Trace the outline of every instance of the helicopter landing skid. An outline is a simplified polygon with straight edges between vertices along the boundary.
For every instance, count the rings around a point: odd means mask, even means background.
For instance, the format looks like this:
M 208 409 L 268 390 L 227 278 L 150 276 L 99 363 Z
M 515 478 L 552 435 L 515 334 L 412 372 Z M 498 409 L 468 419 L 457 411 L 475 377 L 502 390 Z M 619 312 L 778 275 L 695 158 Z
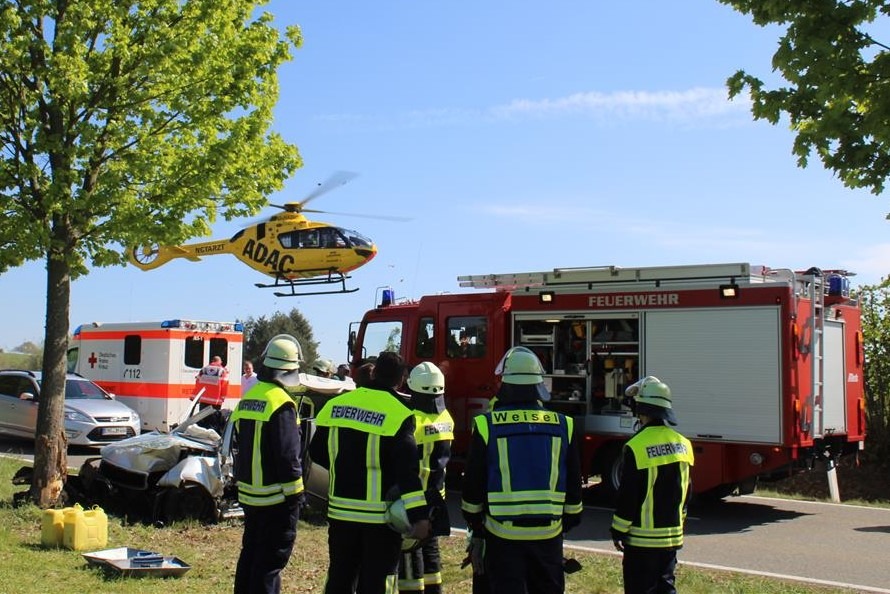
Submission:
M 299 279 L 292 279 L 276 278 L 275 284 L 254 283 L 257 288 L 289 288 L 291 292 L 283 292 L 277 291 L 273 294 L 278 297 L 305 296 L 313 295 L 353 293 L 359 290 L 359 288 L 354 288 L 350 289 L 346 287 L 346 280 L 351 277 L 335 271 L 328 271 L 326 277 L 319 278 L 319 277 Z M 340 287 L 332 290 L 316 291 L 297 291 L 298 288 L 325 285 L 336 285 L 339 283 Z

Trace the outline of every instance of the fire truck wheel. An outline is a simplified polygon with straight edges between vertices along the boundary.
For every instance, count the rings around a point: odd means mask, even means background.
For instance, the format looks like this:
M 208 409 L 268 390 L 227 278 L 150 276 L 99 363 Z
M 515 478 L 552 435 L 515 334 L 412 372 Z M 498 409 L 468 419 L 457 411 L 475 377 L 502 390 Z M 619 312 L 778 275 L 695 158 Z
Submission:
M 593 474 L 599 475 L 601 479 L 600 485 L 600 489 L 602 496 L 610 501 L 614 500 L 618 490 L 620 483 L 623 464 L 622 450 L 622 444 L 618 443 L 612 443 L 603 447 L 601 451 L 597 454 L 594 464 Z

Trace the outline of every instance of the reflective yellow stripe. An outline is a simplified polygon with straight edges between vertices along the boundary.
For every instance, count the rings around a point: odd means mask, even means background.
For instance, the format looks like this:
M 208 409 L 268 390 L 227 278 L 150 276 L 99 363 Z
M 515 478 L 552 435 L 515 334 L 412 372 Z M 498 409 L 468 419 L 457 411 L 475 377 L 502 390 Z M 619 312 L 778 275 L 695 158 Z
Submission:
M 554 538 L 562 532 L 562 527 L 561 520 L 555 520 L 544 526 L 534 526 L 530 527 L 522 526 L 515 526 L 512 521 L 499 522 L 490 516 L 486 515 L 485 522 L 485 526 L 489 533 L 504 539 L 513 540 L 540 540 Z
M 284 503 L 285 499 L 284 494 L 280 492 L 272 495 L 255 497 L 245 492 L 239 492 L 239 502 L 245 505 L 249 505 L 257 507 L 262 507 L 275 505 Z
M 562 441 L 560 437 L 555 436 L 551 438 L 551 447 L 549 488 L 551 492 L 556 492 L 559 475 L 559 466 L 560 454 L 562 447 Z
M 482 438 L 484 442 L 487 446 L 489 437 L 489 429 L 485 415 L 479 415 L 474 418 L 474 425 L 476 430 Z
M 507 438 L 498 438 L 496 444 L 498 456 L 499 474 L 501 478 L 502 488 L 505 493 L 509 493 L 512 491 L 510 469 L 509 465 L 508 444 Z
M 335 462 L 337 458 L 339 450 L 339 427 L 332 426 L 329 430 L 328 448 L 329 472 L 329 478 L 328 489 L 329 501 L 333 496 L 333 488 L 337 482 L 336 473 L 336 466 Z
M 405 504 L 406 510 L 422 507 L 426 505 L 426 499 L 423 491 L 407 492 L 399 497 Z
M 302 477 L 301 478 L 291 482 L 281 484 L 282 492 L 287 496 L 291 495 L 295 495 L 304 492 L 304 487 Z
M 380 454 L 380 435 L 367 434 L 367 440 L 365 464 L 367 480 L 366 485 L 366 498 L 370 500 L 383 500 L 382 485 L 382 471 L 379 458 Z
M 583 506 L 581 502 L 574 504 L 568 504 L 564 505 L 563 510 L 563 514 L 580 514 L 583 510 Z
M 469 513 L 481 513 L 484 509 L 484 504 L 473 504 L 463 500 L 461 502 L 461 507 L 462 511 Z
M 398 590 L 397 589 L 398 578 L 397 574 L 387 576 L 386 581 L 385 590 L 385 594 L 397 594 Z
M 645 538 L 630 532 L 626 538 L 627 544 L 643 548 L 666 548 L 681 547 L 683 544 L 683 538 L 682 534 L 678 536 L 657 537 Z
M 381 500 L 372 501 L 353 499 L 331 495 L 329 499 L 329 506 L 344 509 L 349 509 L 358 511 L 380 513 L 381 515 L 385 512 L 386 506 L 386 502 Z
M 304 488 L 302 478 L 298 480 L 284 485 L 277 485 L 256 487 L 256 486 L 241 482 L 238 483 L 239 495 L 239 501 L 247 505 L 264 506 L 273 505 L 284 502 L 286 496 L 292 495 L 296 495 L 303 492 Z
M 494 516 L 498 517 L 530 515 L 537 516 L 543 515 L 552 517 L 557 516 L 561 516 L 563 509 L 562 505 L 546 503 L 514 503 L 499 505 L 489 504 L 489 512 Z
M 431 471 L 429 459 L 437 442 L 427 442 L 422 444 L 422 450 L 420 468 L 420 477 L 422 486 L 425 491 L 428 486 Z
M 382 513 L 378 514 L 365 513 L 347 510 L 342 510 L 328 507 L 328 518 L 338 520 L 369 524 L 381 525 L 385 523 Z
M 544 500 L 553 502 L 562 505 L 565 500 L 565 493 L 547 490 L 526 490 L 528 491 L 506 492 L 492 492 L 488 493 L 488 501 L 495 503 L 523 501 L 537 501 Z
M 643 529 L 651 528 L 654 524 L 654 514 L 655 500 L 653 490 L 654 483 L 657 476 L 657 468 L 651 467 L 647 469 L 647 476 L 646 495 L 642 503 L 640 513 L 640 527 Z
M 611 527 L 616 530 L 623 533 L 627 533 L 629 531 L 632 524 L 632 520 L 628 519 L 622 518 L 614 514 L 612 521 Z
M 423 581 L 425 585 L 437 585 L 442 584 L 442 576 L 441 572 L 435 572 L 433 573 L 425 573 L 423 577 Z

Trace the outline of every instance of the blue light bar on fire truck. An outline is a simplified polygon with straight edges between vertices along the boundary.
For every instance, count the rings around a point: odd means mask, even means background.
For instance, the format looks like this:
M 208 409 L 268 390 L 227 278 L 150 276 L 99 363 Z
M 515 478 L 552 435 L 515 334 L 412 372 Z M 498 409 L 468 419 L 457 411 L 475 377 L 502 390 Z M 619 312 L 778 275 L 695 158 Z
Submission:
M 174 319 L 175 320 L 166 320 L 161 323 L 161 328 L 174 328 L 206 332 L 230 332 L 232 331 L 243 332 L 244 328 L 242 323 L 224 323 L 218 322 L 198 321 Z

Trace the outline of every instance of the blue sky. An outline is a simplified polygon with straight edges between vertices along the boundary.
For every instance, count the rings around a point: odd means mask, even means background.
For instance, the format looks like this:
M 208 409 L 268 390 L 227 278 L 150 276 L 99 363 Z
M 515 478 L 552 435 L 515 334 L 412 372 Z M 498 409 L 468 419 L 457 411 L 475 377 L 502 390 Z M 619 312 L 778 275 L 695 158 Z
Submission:
M 133 267 L 97 269 L 73 284 L 71 323 L 161 320 L 171 318 L 234 320 L 298 308 L 313 326 L 322 356 L 345 362 L 348 325 L 373 306 L 377 287 L 392 286 L 399 298 L 458 291 L 457 275 L 550 270 L 557 267 L 606 265 L 645 266 L 744 261 L 779 268 L 844 268 L 857 272 L 854 284 L 874 283 L 890 271 L 890 200 L 846 189 L 815 161 L 806 171 L 797 168 L 787 127 L 752 121 L 746 101 L 727 101 L 724 81 L 739 68 L 777 84 L 770 65 L 780 30 L 760 27 L 715 0 L 531 1 L 524 0 L 375 2 L 336 0 L 305 2 L 276 0 L 266 6 L 280 25 L 300 24 L 305 44 L 280 71 L 281 95 L 274 128 L 300 148 L 305 165 L 270 202 L 299 200 L 338 169 L 357 172 L 358 178 L 313 202 L 313 209 L 410 217 L 407 223 L 328 215 L 316 218 L 360 231 L 378 243 L 379 256 L 353 274 L 351 284 L 361 290 L 349 295 L 278 298 L 253 286 L 268 279 L 228 255 L 209 257 L 198 263 L 179 260 L 147 273 Z M 40 262 L 0 275 L 0 290 L 10 314 L 0 345 L 7 350 L 27 340 L 43 341 L 46 275 Z M 216 224 L 213 237 L 227 238 L 247 222 Z

